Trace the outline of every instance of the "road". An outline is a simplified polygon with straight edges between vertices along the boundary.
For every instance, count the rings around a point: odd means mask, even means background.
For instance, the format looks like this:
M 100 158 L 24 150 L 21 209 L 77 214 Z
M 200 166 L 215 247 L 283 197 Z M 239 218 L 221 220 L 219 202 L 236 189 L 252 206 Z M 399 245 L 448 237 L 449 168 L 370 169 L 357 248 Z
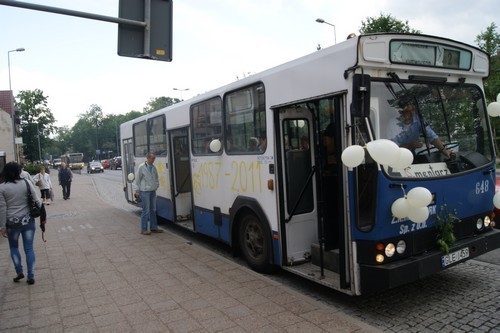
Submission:
M 340 307 L 346 312 L 386 332 L 483 332 L 500 333 L 500 249 L 452 268 L 413 284 L 376 294 L 357 297 L 348 296 L 328 289 L 283 271 L 274 274 L 269 277 L 281 283 L 311 296 L 328 305 Z M 102 174 L 82 175 L 93 178 L 97 194 L 115 207 L 126 210 L 133 214 L 139 215 L 139 209 L 126 203 L 124 198 L 121 171 L 107 170 Z M 187 232 L 180 228 L 174 228 L 170 225 L 169 230 L 210 249 L 229 259 L 245 265 L 241 258 L 233 258 L 229 249 L 212 240 Z

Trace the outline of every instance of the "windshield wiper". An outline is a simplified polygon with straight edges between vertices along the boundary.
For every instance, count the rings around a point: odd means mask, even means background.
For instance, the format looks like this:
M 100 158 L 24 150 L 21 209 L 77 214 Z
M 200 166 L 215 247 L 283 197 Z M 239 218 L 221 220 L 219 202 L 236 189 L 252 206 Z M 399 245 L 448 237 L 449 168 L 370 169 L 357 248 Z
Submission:
M 413 100 L 413 103 L 415 107 L 418 118 L 419 119 L 421 132 L 424 138 L 425 145 L 428 155 L 430 155 L 430 143 L 425 129 L 426 125 L 423 117 L 419 107 L 417 98 L 414 95 L 405 102 L 409 102 Z M 398 75 L 394 72 L 388 72 L 387 75 L 388 76 L 395 82 L 399 85 L 402 90 L 407 93 L 407 97 L 411 97 L 409 96 L 412 95 L 400 79 Z

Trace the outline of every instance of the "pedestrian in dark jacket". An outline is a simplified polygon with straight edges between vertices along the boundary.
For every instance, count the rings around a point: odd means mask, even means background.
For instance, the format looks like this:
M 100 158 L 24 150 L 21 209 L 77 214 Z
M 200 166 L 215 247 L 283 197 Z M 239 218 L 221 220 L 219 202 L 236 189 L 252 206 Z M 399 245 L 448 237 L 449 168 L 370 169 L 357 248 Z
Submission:
M 71 184 L 73 176 L 71 170 L 67 167 L 66 163 L 62 162 L 58 174 L 59 183 L 62 187 L 62 192 L 64 200 L 70 199 Z

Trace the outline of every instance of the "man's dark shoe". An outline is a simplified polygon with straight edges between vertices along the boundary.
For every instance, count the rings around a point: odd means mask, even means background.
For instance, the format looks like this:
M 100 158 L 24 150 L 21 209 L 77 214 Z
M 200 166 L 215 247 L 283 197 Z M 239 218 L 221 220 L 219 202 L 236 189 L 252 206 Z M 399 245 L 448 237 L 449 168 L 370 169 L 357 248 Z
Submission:
M 27 284 L 31 285 L 35 284 L 35 280 L 33 279 L 27 279 Z
M 13 281 L 17 283 L 18 282 L 25 277 L 21 272 L 20 274 L 18 274 L 14 279 L 13 277 Z

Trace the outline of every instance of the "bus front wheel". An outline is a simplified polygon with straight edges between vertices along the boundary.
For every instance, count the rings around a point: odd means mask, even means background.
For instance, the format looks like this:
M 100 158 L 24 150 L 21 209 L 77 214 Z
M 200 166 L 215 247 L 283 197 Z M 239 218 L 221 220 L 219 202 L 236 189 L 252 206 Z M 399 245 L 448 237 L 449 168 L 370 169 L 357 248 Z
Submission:
M 269 238 L 260 220 L 254 214 L 247 214 L 242 218 L 239 230 L 239 242 L 241 253 L 251 268 L 260 272 L 266 272 L 269 270 L 270 266 L 269 262 L 270 244 Z

